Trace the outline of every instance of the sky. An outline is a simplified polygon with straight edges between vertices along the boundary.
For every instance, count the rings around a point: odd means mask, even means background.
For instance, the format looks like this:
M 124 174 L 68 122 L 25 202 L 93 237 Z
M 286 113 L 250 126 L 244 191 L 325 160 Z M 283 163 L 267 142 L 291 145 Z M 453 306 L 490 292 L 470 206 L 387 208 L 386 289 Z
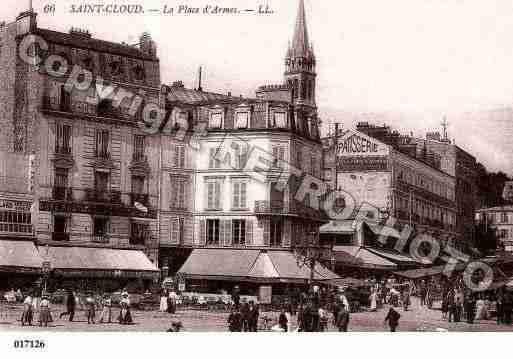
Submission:
M 474 155 L 491 170 L 502 170 L 513 176 L 513 2 L 506 0 L 473 1 L 469 0 L 305 0 L 308 28 L 318 61 L 318 78 L 317 101 L 325 129 L 335 121 L 349 128 L 362 120 L 378 124 L 386 123 L 406 134 L 424 135 L 426 131 L 441 130 L 440 124 L 445 115 L 449 123 L 449 135 L 456 144 Z M 288 43 L 292 37 L 299 0 L 218 0 L 214 2 L 195 0 L 148 0 L 139 2 L 146 9 L 184 6 L 203 8 L 206 4 L 256 10 L 260 4 L 269 6 L 273 13 L 264 15 L 251 14 L 223 15 L 182 14 L 166 15 L 159 13 L 139 15 L 71 14 L 71 4 L 80 5 L 85 1 L 55 0 L 55 13 L 44 13 L 44 6 L 52 1 L 33 0 L 39 26 L 67 32 L 73 26 L 86 28 L 97 38 L 120 42 L 135 43 L 142 32 L 149 31 L 157 43 L 161 64 L 162 81 L 169 84 L 180 79 L 188 87 L 195 87 L 198 69 L 201 64 L 204 70 L 204 89 L 212 91 L 253 96 L 258 85 L 281 83 L 283 76 L 283 60 Z M 0 19 L 8 22 L 28 6 L 29 0 L 4 0 Z M 139 3 L 112 0 L 111 3 Z

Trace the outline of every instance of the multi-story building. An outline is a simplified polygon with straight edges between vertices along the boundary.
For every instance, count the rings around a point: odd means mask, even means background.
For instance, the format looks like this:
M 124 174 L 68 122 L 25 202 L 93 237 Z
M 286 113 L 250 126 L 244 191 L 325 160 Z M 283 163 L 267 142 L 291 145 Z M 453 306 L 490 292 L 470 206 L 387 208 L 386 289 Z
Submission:
M 287 281 L 304 284 L 309 278 L 308 269 L 299 268 L 291 248 L 308 239 L 318 241 L 318 228 L 326 221 L 321 211 L 309 207 L 310 198 L 296 199 L 299 184 L 305 174 L 321 178 L 322 149 L 319 134 L 319 123 L 315 98 L 316 76 L 315 70 L 316 60 L 308 37 L 304 4 L 301 0 L 292 44 L 286 54 L 284 84 L 261 86 L 256 93 L 256 98 L 245 98 L 186 89 L 179 82 L 167 88 L 168 111 L 184 114 L 196 129 L 204 129 L 193 139 L 194 145 L 187 146 L 185 158 L 192 158 L 194 173 L 194 187 L 191 211 L 162 213 L 160 229 L 161 247 L 173 247 L 165 261 L 184 264 L 179 271 L 191 281 L 225 282 L 224 284 L 214 283 L 216 288 L 233 286 L 235 281 L 260 283 Z M 171 171 L 171 182 L 190 185 L 191 174 L 188 170 Z M 286 178 L 284 188 L 278 183 Z
M 506 205 L 504 206 L 480 209 L 476 211 L 476 222 L 480 223 L 494 230 L 497 237 L 505 251 L 509 252 L 513 251 L 513 205 Z
M 37 27 L 36 13 L 31 10 L 20 15 L 14 23 L 7 25 L 1 30 L 2 58 L 0 100 L 2 104 L 0 142 L 6 151 L 31 157 L 34 180 L 32 191 L 34 201 L 31 220 L 42 257 L 51 265 L 56 278 L 76 277 L 87 278 L 155 278 L 156 268 L 150 261 L 157 262 L 158 241 L 156 236 L 159 154 L 159 140 L 157 136 L 146 136 L 137 124 L 142 111 L 131 112 L 133 103 L 130 99 L 143 92 L 145 101 L 158 103 L 160 87 L 159 59 L 156 54 L 156 45 L 148 34 L 142 35 L 139 45 L 133 46 L 94 39 L 88 31 L 73 29 L 67 34 Z M 40 55 L 45 61 L 41 63 L 28 63 L 23 55 L 24 43 L 31 35 L 37 39 L 38 46 L 31 45 L 26 56 Z M 107 84 L 114 90 L 109 96 L 101 92 Z
M 357 130 L 338 131 L 337 135 L 324 139 L 325 149 L 324 177 L 330 188 L 345 192 L 346 199 L 338 198 L 341 207 L 354 206 L 355 211 L 337 224 L 340 234 L 340 245 L 362 248 L 378 246 L 387 249 L 376 241 L 375 234 L 368 237 L 364 227 L 351 225 L 363 209 L 370 223 L 394 223 L 394 227 L 401 232 L 406 224 L 413 228 L 415 234 L 426 233 L 439 240 L 442 245 L 448 244 L 458 246 L 458 235 L 456 227 L 457 208 L 455 203 L 456 189 L 455 178 L 441 170 L 438 165 L 439 160 L 422 149 L 418 150 L 416 144 L 407 137 L 390 132 L 388 128 L 375 127 L 367 124 L 360 124 Z M 390 269 L 394 268 L 393 261 L 398 258 L 395 254 L 376 251 L 382 257 L 392 259 L 392 263 L 378 263 Z M 396 144 L 377 140 L 378 134 L 382 132 L 394 137 Z M 326 227 L 326 234 L 333 234 L 337 227 L 332 224 Z

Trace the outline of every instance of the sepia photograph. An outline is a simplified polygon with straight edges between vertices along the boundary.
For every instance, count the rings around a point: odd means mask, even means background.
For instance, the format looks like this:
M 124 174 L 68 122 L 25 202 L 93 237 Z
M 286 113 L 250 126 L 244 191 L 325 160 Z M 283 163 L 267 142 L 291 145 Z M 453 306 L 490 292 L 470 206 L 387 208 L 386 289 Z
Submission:
M 16 333 L 19 339 L 7 345 L 17 349 L 44 349 L 43 333 L 216 333 L 245 332 L 254 339 L 265 334 L 310 338 L 321 333 L 335 342 L 348 333 L 380 332 L 385 340 L 392 332 L 427 333 L 512 332 L 513 306 L 513 5 L 512 1 L 418 0 L 403 1 L 297 0 L 140 1 L 2 0 L 0 14 L 0 334 Z

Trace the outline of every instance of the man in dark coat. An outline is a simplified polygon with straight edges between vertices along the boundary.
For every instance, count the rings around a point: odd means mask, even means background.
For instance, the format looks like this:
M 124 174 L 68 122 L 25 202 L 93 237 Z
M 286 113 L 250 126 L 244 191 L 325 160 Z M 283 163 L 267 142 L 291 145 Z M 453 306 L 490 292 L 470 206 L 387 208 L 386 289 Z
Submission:
M 258 305 L 257 305 L 252 302 L 250 303 L 249 322 L 249 331 L 252 332 L 257 332 L 258 330 L 259 313 L 259 309 Z
M 69 289 L 68 294 L 66 300 L 66 305 L 67 311 L 62 313 L 59 315 L 59 319 L 66 315 L 69 315 L 69 321 L 72 322 L 74 317 L 76 305 L 76 301 L 74 293 L 70 290 Z
M 229 328 L 230 332 L 241 332 L 242 328 L 242 320 L 240 312 L 236 309 L 233 309 L 228 319 Z
M 339 330 L 339 332 L 347 332 L 348 330 L 348 326 L 350 318 L 350 315 L 348 311 L 343 303 L 341 303 L 336 307 L 338 307 L 336 321 L 336 326 Z
M 242 328 L 242 329 L 244 332 L 248 332 L 250 330 L 249 326 L 250 318 L 250 307 L 248 303 L 243 303 L 241 307 Z
M 239 287 L 237 286 L 235 286 L 232 293 L 232 300 L 236 311 L 239 311 L 240 307 L 240 298 Z
M 397 311 L 396 312 L 392 306 L 391 306 L 387 315 L 385 319 L 385 324 L 387 321 L 391 332 L 396 332 L 396 328 L 397 328 L 399 324 L 400 315 Z
M 473 324 L 474 322 L 476 306 L 476 302 L 474 298 L 470 293 L 467 297 L 464 305 L 467 318 L 467 323 L 469 324 Z

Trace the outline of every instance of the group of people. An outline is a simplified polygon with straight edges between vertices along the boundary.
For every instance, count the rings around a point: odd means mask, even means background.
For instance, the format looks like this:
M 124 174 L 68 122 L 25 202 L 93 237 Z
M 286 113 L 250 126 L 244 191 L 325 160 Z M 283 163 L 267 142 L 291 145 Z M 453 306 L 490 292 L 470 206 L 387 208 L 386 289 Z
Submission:
M 234 302 L 233 308 L 228 318 L 228 327 L 231 332 L 258 332 L 258 325 L 260 314 L 259 306 L 252 301 L 248 302 L 250 303 L 236 304 Z
M 36 311 L 39 314 L 37 322 L 42 326 L 47 327 L 49 323 L 53 322 L 50 298 L 47 294 L 42 295 L 41 300 L 32 294 L 28 294 L 25 298 L 23 304 L 24 305 L 21 320 L 21 326 L 32 325 Z M 113 323 L 113 303 L 112 298 L 108 293 L 99 298 L 92 293 L 94 292 L 88 292 L 84 300 L 86 318 L 88 324 L 95 324 L 97 310 L 101 310 L 98 323 Z M 130 309 L 130 302 L 128 293 L 125 289 L 121 294 L 119 314 L 117 318 L 118 323 L 125 325 L 133 323 L 132 315 Z M 66 316 L 71 323 L 75 317 L 76 309 L 79 299 L 72 290 L 68 290 L 65 302 L 66 311 L 59 314 L 59 320 Z
M 178 296 L 176 292 L 173 290 L 167 290 L 163 289 L 161 294 L 159 310 L 161 312 L 166 312 L 171 314 L 175 314 L 176 312 Z

